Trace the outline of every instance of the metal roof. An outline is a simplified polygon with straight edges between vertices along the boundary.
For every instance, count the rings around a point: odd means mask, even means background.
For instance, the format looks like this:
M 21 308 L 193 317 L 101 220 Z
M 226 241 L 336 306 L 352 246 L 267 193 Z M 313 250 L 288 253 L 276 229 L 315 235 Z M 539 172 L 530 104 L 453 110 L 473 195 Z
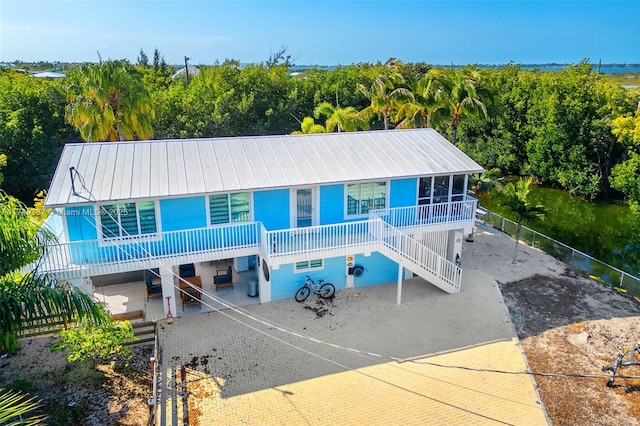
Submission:
M 179 70 L 172 75 L 170 78 L 175 79 L 184 75 L 186 75 L 186 71 L 188 70 L 190 76 L 195 76 L 199 74 L 200 73 L 200 69 L 190 64 L 189 63 L 188 68 L 184 67 Z
M 305 135 L 239 137 L 203 139 L 161 140 L 127 142 L 73 143 L 65 145 L 50 187 L 45 205 L 51 207 L 66 205 L 175 197 L 222 192 L 259 190 L 277 188 L 458 173 L 465 174 L 480 172 L 484 169 L 433 129 L 330 133 Z
M 39 78 L 65 78 L 66 74 L 55 72 L 47 71 L 34 73 L 33 72 L 32 77 Z

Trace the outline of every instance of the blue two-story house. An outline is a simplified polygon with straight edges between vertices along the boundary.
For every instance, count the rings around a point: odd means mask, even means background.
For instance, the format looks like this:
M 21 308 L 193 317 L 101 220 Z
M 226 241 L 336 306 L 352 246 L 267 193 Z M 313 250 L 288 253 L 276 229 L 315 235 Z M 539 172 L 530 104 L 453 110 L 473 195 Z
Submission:
M 469 175 L 484 169 L 432 129 L 419 129 L 326 134 L 67 144 L 62 153 L 44 205 L 55 210 L 62 223 L 61 241 L 49 247 L 38 267 L 85 289 L 92 278 L 102 275 L 159 268 L 163 297 L 171 296 L 171 312 L 175 312 L 177 265 L 223 259 L 251 259 L 256 264 L 260 302 L 291 298 L 307 276 L 332 282 L 339 289 L 397 282 L 399 303 L 403 279 L 416 274 L 449 294 L 460 291 L 461 276 L 460 261 L 463 235 L 471 232 L 478 202 L 466 192 Z

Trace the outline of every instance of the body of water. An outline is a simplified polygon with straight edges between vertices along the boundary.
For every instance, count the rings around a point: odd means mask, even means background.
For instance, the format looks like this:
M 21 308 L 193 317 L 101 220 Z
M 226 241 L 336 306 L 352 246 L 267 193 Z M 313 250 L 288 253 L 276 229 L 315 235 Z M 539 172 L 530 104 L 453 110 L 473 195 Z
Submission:
M 636 73 L 640 73 L 640 65 L 635 64 L 633 65 L 607 66 L 600 66 L 600 72 L 607 74 Z M 559 71 L 567 68 L 567 64 L 520 64 L 521 69 L 548 71 Z M 302 71 L 315 68 L 318 69 L 333 70 L 338 66 L 330 65 L 295 65 L 290 68 L 293 71 Z M 481 68 L 500 68 L 505 65 L 476 65 Z M 451 65 L 434 65 L 434 67 L 443 68 L 451 67 Z M 598 64 L 593 64 L 593 69 L 595 72 L 598 68 Z M 453 65 L 453 68 L 459 68 L 464 65 Z
M 573 196 L 561 190 L 533 185 L 530 195 L 532 202 L 542 205 L 546 212 L 543 219 L 533 222 L 523 222 L 526 226 L 579 250 L 593 257 L 632 274 L 640 277 L 640 216 L 634 215 L 626 205 L 603 202 L 590 202 L 580 197 Z M 507 207 L 500 205 L 498 196 L 494 199 L 488 195 L 483 195 L 480 200 L 480 204 L 488 209 L 508 218 L 516 219 Z
M 600 73 L 611 74 L 634 73 L 640 73 L 640 66 L 600 66 Z M 535 70 L 548 71 L 558 71 L 566 69 L 567 65 L 522 65 L 523 69 Z M 598 66 L 596 64 L 592 66 L 593 71 L 598 71 Z

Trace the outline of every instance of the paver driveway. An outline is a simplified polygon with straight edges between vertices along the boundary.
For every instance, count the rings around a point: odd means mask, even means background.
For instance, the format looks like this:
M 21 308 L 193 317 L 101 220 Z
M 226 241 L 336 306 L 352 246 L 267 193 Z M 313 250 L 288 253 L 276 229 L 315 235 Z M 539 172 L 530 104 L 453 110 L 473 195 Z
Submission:
M 544 425 L 548 422 L 530 376 L 497 373 L 489 370 L 525 371 L 525 361 L 497 286 L 493 280 L 480 271 L 466 269 L 461 294 L 448 295 L 419 278 L 404 281 L 402 306 L 396 304 L 396 284 L 391 284 L 338 291 L 334 300 L 323 302 L 312 296 L 302 305 L 292 299 L 247 307 L 237 311 L 229 310 L 179 318 L 171 325 L 162 323 L 160 334 L 162 378 L 159 424 L 173 425 L 300 424 L 403 424 L 497 424 Z

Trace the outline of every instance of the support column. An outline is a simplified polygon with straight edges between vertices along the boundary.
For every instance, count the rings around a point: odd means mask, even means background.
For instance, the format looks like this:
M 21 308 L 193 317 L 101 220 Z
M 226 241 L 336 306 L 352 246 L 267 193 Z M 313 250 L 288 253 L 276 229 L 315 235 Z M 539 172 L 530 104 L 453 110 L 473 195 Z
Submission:
M 258 257 L 258 261 L 257 265 L 258 271 L 259 295 L 260 303 L 264 303 L 271 302 L 271 268 L 267 265 L 263 257 Z
M 89 296 L 93 297 L 94 290 L 91 277 L 81 277 L 79 278 L 72 278 L 67 280 L 70 285 L 81 290 Z
M 446 258 L 451 262 L 455 263 L 459 263 L 462 255 L 462 250 L 463 230 L 452 230 L 448 232 L 447 253 Z
M 355 286 L 355 278 L 353 274 L 349 274 L 349 269 L 353 267 L 355 264 L 355 255 L 350 255 L 346 257 L 346 261 L 345 270 L 346 282 L 345 287 L 348 288 L 354 288 Z
M 398 263 L 398 270 L 397 291 L 397 305 L 401 305 L 402 285 L 403 269 L 402 262 Z
M 163 306 L 165 317 L 168 317 L 170 311 L 172 316 L 175 317 L 177 316 L 176 299 L 176 293 L 174 283 L 174 277 L 173 268 L 170 266 L 163 266 L 159 268 L 162 285 L 163 302 Z M 168 297 L 171 297 L 168 305 Z

